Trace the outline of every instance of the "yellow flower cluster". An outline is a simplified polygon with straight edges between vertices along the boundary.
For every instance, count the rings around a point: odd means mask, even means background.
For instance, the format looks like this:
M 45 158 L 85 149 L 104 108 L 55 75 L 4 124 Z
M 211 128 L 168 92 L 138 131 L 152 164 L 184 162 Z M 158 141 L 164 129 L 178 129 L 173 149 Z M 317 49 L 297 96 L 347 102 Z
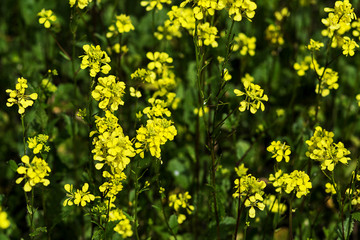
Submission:
M 122 210 L 118 209 L 114 209 L 109 212 L 109 221 L 120 221 L 115 225 L 114 230 L 115 232 L 119 233 L 122 237 L 123 238 L 131 237 L 133 234 L 133 232 L 131 228 L 131 223 L 130 221 L 123 212 Z
M 283 34 L 281 30 L 281 26 L 279 25 L 270 24 L 266 29 L 265 32 L 265 38 L 271 42 L 272 44 L 281 46 L 282 45 L 284 44 Z
M 304 76 L 306 72 L 309 68 L 314 70 L 315 68 L 318 69 L 318 65 L 315 59 L 311 59 L 313 58 L 310 56 L 306 56 L 303 61 L 299 62 L 301 63 L 296 62 L 293 67 L 297 72 L 298 76 Z
M 349 38 L 349 37 L 346 36 L 342 39 L 344 40 L 342 46 L 343 51 L 343 55 L 348 56 L 348 55 L 353 56 L 355 53 L 354 49 L 359 47 L 359 46 L 354 40 Z
M 172 22 L 174 26 L 180 26 L 185 29 L 190 33 L 192 33 L 195 28 L 195 22 L 194 13 L 192 8 L 187 8 L 175 6 L 172 6 L 171 10 L 167 13 L 168 16 L 170 21 Z
M 171 4 L 171 0 L 143 0 L 145 1 L 141 1 L 140 4 L 141 6 L 146 7 L 146 11 L 150 11 L 154 9 L 155 8 L 159 9 L 157 10 L 162 10 L 163 8 L 163 4 Z
M 37 14 L 39 17 L 39 23 L 44 25 L 45 28 L 50 28 L 51 26 L 51 22 L 52 22 L 56 21 L 57 17 L 53 14 L 52 10 L 47 10 L 43 9 Z
M 141 155 L 139 156 L 144 159 L 144 151 L 149 150 L 152 157 L 161 158 L 161 150 L 160 146 L 165 144 L 168 140 L 172 141 L 177 134 L 177 131 L 172 121 L 164 118 L 164 116 L 171 117 L 171 112 L 166 108 L 166 104 L 163 100 L 150 98 L 149 101 L 152 107 L 146 107 L 143 111 L 144 115 L 145 113 L 149 119 L 147 122 L 145 127 L 141 126 L 137 131 L 136 141 L 135 145 L 136 149 L 136 153 Z
M 210 26 L 210 23 L 208 22 L 204 22 L 206 23 L 201 24 L 203 23 L 198 24 L 197 29 L 197 42 L 199 46 L 203 46 L 204 45 L 208 46 L 210 45 L 214 48 L 218 47 L 218 43 L 216 41 L 218 31 L 216 27 L 214 26 Z M 195 29 L 194 31 L 194 36 L 195 34 Z
M 333 184 L 329 183 L 326 183 L 325 186 L 325 192 L 329 194 L 333 194 L 332 195 L 336 194 L 336 190 Z
M 171 40 L 175 37 L 180 39 L 182 36 L 180 29 L 180 25 L 176 24 L 173 23 L 175 22 L 168 20 L 166 20 L 163 26 L 158 26 L 157 30 L 158 31 L 154 33 L 154 36 L 159 40 L 164 40 L 162 39 Z
M 350 159 L 347 155 L 351 152 L 345 148 L 343 142 L 334 143 L 333 138 L 334 134 L 323 129 L 319 126 L 317 126 L 313 135 L 310 139 L 305 142 L 308 146 L 308 151 L 306 152 L 306 156 L 312 159 L 321 163 L 321 169 L 324 170 L 333 171 L 336 164 L 340 162 L 346 165 Z
M 23 177 L 19 177 L 16 181 L 17 184 L 19 184 L 24 180 L 25 180 L 24 191 L 26 192 L 30 192 L 35 185 L 41 183 L 45 186 L 49 186 L 50 182 L 46 177 L 50 175 L 51 170 L 47 163 L 44 159 L 34 156 L 31 162 L 29 156 L 25 155 L 21 158 L 21 160 L 24 165 L 17 168 L 17 172 L 24 175 Z
M 88 6 L 89 3 L 93 1 L 91 0 L 69 0 L 70 7 L 73 7 L 76 3 L 77 1 L 77 8 L 78 6 L 81 10 L 82 9 Z
M 103 177 L 108 179 L 107 180 L 107 181 L 102 184 L 99 188 L 100 192 L 104 193 L 106 197 L 110 198 L 114 198 L 123 188 L 122 181 L 126 179 L 126 176 L 123 171 L 118 173 L 116 172 L 112 174 L 111 173 L 107 171 L 103 171 Z
M 258 85 L 248 81 L 244 81 L 243 83 L 245 91 L 246 92 L 243 92 L 237 89 L 234 89 L 234 94 L 235 92 L 236 96 L 241 96 L 245 95 L 245 99 L 242 101 L 240 103 L 239 111 L 243 112 L 246 110 L 250 110 L 251 114 L 255 114 L 259 108 L 263 111 L 265 110 L 265 107 L 262 101 L 268 101 L 268 97 L 265 93 L 264 95 L 264 90 Z
M 7 218 L 7 214 L 4 210 L 3 212 L 1 205 L 0 207 L 0 229 L 6 229 L 10 226 L 10 222 Z
M 98 44 L 96 47 L 92 45 L 85 45 L 84 44 L 83 49 L 85 51 L 85 55 L 81 56 L 82 58 L 81 69 L 86 69 L 88 66 L 90 69 L 90 75 L 91 77 L 95 77 L 100 70 L 103 74 L 108 74 L 111 69 L 110 65 L 108 63 L 111 61 L 106 52 L 101 50 L 101 48 Z
M 280 11 L 276 11 L 274 14 L 276 21 L 281 22 L 285 19 L 285 18 L 290 16 L 290 13 L 287 7 L 282 8 Z
M 275 174 L 276 175 L 270 174 L 269 179 L 269 180 L 273 185 L 275 188 L 276 192 L 282 193 L 282 191 L 285 191 L 285 193 L 289 194 L 293 191 L 295 193 L 297 198 L 301 198 L 302 196 L 306 196 L 310 191 L 308 190 L 312 188 L 312 184 L 308 175 L 303 171 L 294 170 L 294 171 L 289 174 L 287 173 L 283 173 L 282 170 L 278 170 Z
M 349 28 L 352 20 L 356 19 L 356 15 L 349 0 L 344 0 L 342 1 L 336 1 L 335 4 L 334 8 L 325 8 L 324 11 L 329 13 L 328 14 L 327 18 L 322 19 L 322 23 L 327 27 L 327 32 L 322 32 L 324 33 L 323 35 L 327 36 L 330 38 L 333 36 L 334 32 L 343 32 L 347 31 L 343 29 Z
M 188 192 L 183 193 L 185 194 L 180 193 L 178 194 L 171 194 L 169 197 L 169 207 L 173 207 L 178 217 L 178 223 L 181 224 L 186 220 L 186 216 L 185 215 L 180 213 L 180 208 L 185 209 L 188 214 L 191 215 L 194 210 L 194 206 L 189 204 L 189 200 L 191 199 L 191 194 L 190 196 Z
M 161 73 L 163 70 L 168 68 L 168 64 L 173 62 L 173 60 L 167 53 L 163 52 L 148 52 L 146 55 L 147 58 L 151 61 L 147 66 L 149 70 L 153 70 L 158 73 Z
M 289 156 L 291 153 L 290 146 L 286 145 L 286 142 L 282 143 L 279 141 L 273 141 L 270 146 L 267 147 L 267 151 L 271 152 L 273 154 L 271 158 L 275 158 L 277 162 L 281 162 L 283 158 L 286 161 L 284 162 L 289 162 L 290 158 Z
M 256 3 L 251 1 L 252 0 L 227 0 L 227 5 L 229 13 L 230 18 L 231 18 L 235 21 L 241 21 L 244 17 L 250 21 L 254 17 L 255 13 L 255 10 L 257 7 Z
M 41 87 L 45 93 L 51 94 L 55 92 L 56 92 L 57 88 L 49 79 L 43 79 L 41 83 Z
M 115 25 L 111 25 L 109 28 L 109 32 L 106 35 L 107 38 L 110 38 L 126 32 L 130 32 L 130 31 L 135 29 L 131 22 L 130 16 L 126 16 L 125 14 L 119 14 L 121 15 L 117 15 L 116 18 Z
M 338 78 L 338 73 L 330 68 L 326 68 L 325 73 L 323 73 L 324 69 L 323 67 L 317 71 L 319 75 L 319 76 L 323 76 L 321 80 L 320 86 L 318 83 L 316 86 L 315 92 L 318 94 L 321 94 L 322 97 L 325 97 L 330 94 L 330 89 L 338 89 L 339 85 L 337 82 Z
M 83 208 L 88 203 L 95 200 L 95 196 L 88 191 L 89 187 L 89 183 L 85 183 L 81 189 L 82 190 L 78 189 L 74 192 L 73 190 L 73 186 L 72 184 L 68 184 L 64 185 L 64 189 L 65 189 L 67 193 L 66 194 L 67 199 L 63 202 L 63 206 L 71 206 L 74 204 L 78 206 L 81 205 Z
M 266 183 L 264 181 L 260 181 L 250 174 L 237 178 L 234 182 L 235 184 L 234 188 L 237 190 L 233 193 L 233 198 L 240 197 L 244 197 L 245 202 L 244 203 L 245 207 L 250 207 L 249 212 L 249 217 L 251 218 L 255 218 L 256 213 L 255 208 L 256 206 L 259 210 L 263 211 L 265 207 L 265 205 L 263 202 L 263 197 L 264 193 L 263 189 L 266 187 Z
M 275 213 L 284 214 L 286 212 L 287 208 L 286 204 L 280 203 L 278 199 L 277 200 L 275 195 L 270 195 L 269 197 L 264 200 L 264 203 L 269 210 L 271 212 Z
M 248 54 L 248 55 L 253 56 L 255 55 L 256 42 L 256 38 L 254 37 L 248 37 L 243 33 L 239 33 L 238 35 L 234 37 L 234 42 L 232 49 L 233 51 L 237 51 L 239 50 L 241 55 L 244 56 Z
M 154 83 L 156 79 L 156 73 L 150 70 L 145 69 L 141 68 L 140 68 L 135 71 L 135 72 L 131 74 L 131 78 L 134 79 L 139 80 L 143 82 L 152 83 Z
M 94 155 L 93 159 L 98 162 L 95 166 L 98 170 L 102 169 L 105 164 L 106 164 L 110 167 L 113 174 L 122 172 L 129 163 L 130 161 L 130 157 L 135 157 L 135 152 L 132 146 L 132 142 L 130 141 L 129 137 L 124 135 L 122 127 L 118 124 L 118 118 L 114 114 L 107 110 L 104 117 L 95 116 L 96 120 L 95 119 L 96 126 L 96 130 L 90 133 L 90 138 L 96 134 L 93 140 L 94 149 L 91 151 Z
M 46 145 L 46 144 L 48 140 L 49 136 L 44 134 L 40 134 L 32 138 L 28 138 L 28 147 L 31 149 L 33 149 L 33 153 L 36 154 L 40 153 L 41 152 L 48 152 L 50 151 L 50 147 Z
M 307 44 L 307 49 L 311 51 L 319 51 L 322 46 L 323 48 L 324 44 L 321 42 L 319 42 L 312 39 L 310 39 L 310 42 L 308 46 Z
M 37 93 L 33 93 L 29 95 L 25 95 L 25 92 L 28 87 L 26 79 L 21 77 L 22 78 L 18 78 L 15 90 L 7 89 L 6 91 L 9 95 L 6 105 L 9 107 L 13 106 L 14 104 L 18 105 L 18 113 L 20 114 L 24 114 L 26 108 L 33 105 L 34 101 L 38 98 L 38 94 Z
M 108 109 L 112 112 L 118 110 L 118 106 L 120 105 L 124 105 L 124 100 L 123 102 L 122 98 L 125 93 L 125 83 L 121 81 L 116 81 L 116 77 L 114 75 L 110 75 L 105 77 L 100 77 L 98 78 L 98 82 L 95 88 L 92 92 L 92 96 L 95 100 L 99 102 L 98 107 L 104 110 Z

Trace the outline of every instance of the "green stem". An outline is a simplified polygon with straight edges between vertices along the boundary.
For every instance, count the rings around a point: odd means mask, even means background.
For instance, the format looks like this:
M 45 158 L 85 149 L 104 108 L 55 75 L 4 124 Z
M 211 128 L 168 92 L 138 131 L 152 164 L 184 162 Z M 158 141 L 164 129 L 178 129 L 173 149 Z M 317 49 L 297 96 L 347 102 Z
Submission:
M 289 201 L 289 240 L 293 240 L 293 217 L 292 212 L 293 196 L 295 195 L 292 195 Z
M 134 208 L 134 226 L 136 239 L 139 240 L 138 227 L 138 203 L 139 187 L 138 176 L 139 160 L 137 160 L 135 171 L 133 171 L 135 175 L 135 191 Z
M 22 131 L 23 133 L 23 143 L 24 151 L 24 155 L 26 155 L 26 140 L 25 129 L 25 125 L 24 120 L 25 114 L 21 114 Z

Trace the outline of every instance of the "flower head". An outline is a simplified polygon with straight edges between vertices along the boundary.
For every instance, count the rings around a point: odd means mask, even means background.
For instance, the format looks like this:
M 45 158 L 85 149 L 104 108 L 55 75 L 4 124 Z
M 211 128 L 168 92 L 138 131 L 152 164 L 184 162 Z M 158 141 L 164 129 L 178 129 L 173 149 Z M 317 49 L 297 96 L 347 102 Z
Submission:
M 44 25 L 45 28 L 50 28 L 51 26 L 51 22 L 57 21 L 55 20 L 57 19 L 56 17 L 53 13 L 52 10 L 47 10 L 43 9 L 37 14 L 39 17 L 39 23 Z
M 18 111 L 19 115 L 24 113 L 26 108 L 33 105 L 35 99 L 36 100 L 38 96 L 38 94 L 37 93 L 33 93 L 29 95 L 25 95 L 25 91 L 28 87 L 27 82 L 27 80 L 23 78 L 18 78 L 18 83 L 16 84 L 16 88 L 15 90 L 7 89 L 6 91 L 9 95 L 6 105 L 9 107 L 13 106 L 15 103 L 19 107 Z

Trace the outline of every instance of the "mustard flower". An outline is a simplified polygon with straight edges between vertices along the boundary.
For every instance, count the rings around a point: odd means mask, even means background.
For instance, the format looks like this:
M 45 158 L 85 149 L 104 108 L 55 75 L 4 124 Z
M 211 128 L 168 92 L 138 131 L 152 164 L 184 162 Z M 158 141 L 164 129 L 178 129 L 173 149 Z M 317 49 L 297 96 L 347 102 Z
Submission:
M 291 153 L 290 146 L 286 145 L 286 142 L 282 143 L 279 141 L 273 141 L 270 146 L 267 147 L 267 151 L 271 152 L 273 154 L 271 158 L 275 158 L 277 162 L 281 162 L 283 158 L 286 161 L 284 162 L 289 162 L 290 157 L 289 156 Z
M 325 8 L 324 11 L 329 13 L 327 18 L 326 19 L 322 19 L 322 23 L 328 27 L 332 32 L 338 30 L 342 27 L 347 26 L 349 26 L 352 20 L 357 18 L 356 17 L 356 16 L 349 0 L 345 0 L 341 1 L 336 1 L 335 4 L 334 8 Z M 332 35 L 331 33 L 329 37 L 333 36 Z
M 46 92 L 51 94 L 52 93 L 56 92 L 57 88 L 49 79 L 43 79 L 41 82 L 41 88 Z
M 264 203 L 269 210 L 270 212 L 284 214 L 286 212 L 287 208 L 286 204 L 280 203 L 276 197 L 275 195 L 270 195 L 269 197 L 264 200 Z
M 310 43 L 307 45 L 307 49 L 309 49 L 311 51 L 319 51 L 322 46 L 323 48 L 324 44 L 321 42 L 319 42 L 312 39 L 310 39 Z
M 204 19 L 204 17 L 208 16 L 212 16 L 214 15 L 216 10 L 218 11 L 224 9 L 226 5 L 225 6 L 226 2 L 223 0 L 200 0 L 193 2 L 196 4 L 193 8 L 195 18 L 198 20 L 200 20 Z M 184 7 L 190 0 L 184 0 L 180 5 L 180 7 Z
M 118 118 L 114 114 L 107 110 L 104 117 L 95 116 L 95 120 L 96 126 L 96 130 L 90 133 L 90 137 L 96 135 L 93 139 L 94 148 L 91 152 L 94 154 L 93 159 L 98 162 L 95 164 L 95 168 L 99 170 L 102 169 L 105 164 L 109 166 L 113 170 L 117 173 L 122 172 L 130 162 L 130 158 L 135 156 L 135 151 L 132 146 L 133 145 L 128 136 L 125 136 L 121 127 L 118 122 Z
M 187 214 L 191 215 L 194 210 L 194 206 L 189 203 L 190 198 L 191 200 L 191 196 L 188 192 L 184 192 L 186 193 L 172 194 L 169 197 L 169 207 L 173 207 L 176 212 L 178 216 L 178 224 L 182 224 L 186 219 L 186 217 L 184 214 L 180 214 L 180 208 L 186 210 Z
M 308 146 L 308 150 L 305 155 L 311 159 L 321 162 L 321 169 L 324 170 L 333 171 L 336 164 L 340 162 L 346 165 L 350 159 L 347 155 L 351 152 L 345 148 L 343 142 L 334 143 L 333 138 L 334 134 L 323 129 L 319 126 L 317 126 L 313 135 L 310 139 L 305 142 Z
M 154 36 L 159 40 L 164 40 L 162 39 L 171 40 L 175 37 L 180 39 L 182 36 L 180 29 L 180 25 L 176 24 L 173 23 L 175 22 L 168 20 L 167 19 L 164 23 L 164 26 L 158 26 L 157 30 L 158 31 L 154 33 Z
M 135 72 L 131 74 L 131 78 L 134 79 L 141 80 L 139 81 L 150 83 L 154 83 L 154 82 L 156 79 L 156 73 L 152 71 L 146 69 L 140 68 L 135 71 Z
M 93 1 L 91 0 L 69 0 L 70 7 L 73 7 L 76 3 L 77 1 L 77 7 L 80 7 L 78 8 L 83 9 L 88 6 L 89 3 Z
M 233 198 L 240 197 L 245 197 L 245 201 L 244 203 L 245 207 L 250 207 L 249 212 L 249 216 L 250 218 L 254 218 L 256 213 L 255 208 L 256 206 L 259 210 L 263 211 L 265 207 L 264 203 L 263 202 L 263 197 L 262 197 L 264 193 L 263 189 L 266 187 L 266 183 L 264 181 L 260 181 L 250 174 L 237 178 L 234 182 L 235 184 L 234 188 L 237 190 L 233 193 Z
M 241 21 L 244 17 L 251 21 L 255 14 L 255 11 L 257 7 L 256 3 L 251 1 L 252 0 L 228 0 L 227 3 L 228 11 L 230 18 L 236 21 Z
M 143 0 L 145 1 L 141 1 L 140 4 L 141 6 L 146 7 L 146 11 L 150 11 L 154 9 L 155 8 L 159 9 L 157 10 L 162 10 L 163 8 L 163 4 L 171 4 L 171 0 Z
M 241 82 L 244 83 L 246 81 L 250 82 L 254 82 L 254 76 L 253 78 L 250 74 L 246 73 L 244 77 L 241 78 Z
M 142 96 L 141 92 L 137 90 L 133 87 L 130 87 L 129 91 L 130 89 L 130 96 L 134 97 L 139 98 Z
M 280 25 L 277 25 L 271 24 L 266 28 L 265 33 L 265 38 L 271 42 L 272 44 L 281 46 L 282 45 L 284 44 L 283 33 L 282 34 Z
M 329 183 L 326 183 L 325 186 L 325 192 L 332 195 L 336 194 L 336 190 L 333 184 Z
M 119 14 L 121 15 L 117 15 L 116 18 L 115 25 L 112 25 L 109 27 L 109 31 L 106 35 L 107 38 L 110 38 L 119 34 L 121 34 L 126 32 L 130 32 L 130 31 L 135 29 L 132 23 L 131 22 L 130 16 L 128 16 L 124 14 Z
M 321 80 L 320 86 L 318 83 L 316 86 L 315 92 L 318 94 L 321 94 L 322 97 L 325 97 L 330 94 L 330 90 L 333 89 L 338 89 L 339 85 L 337 82 L 338 80 L 338 73 L 330 68 L 326 68 L 325 73 L 322 72 L 324 72 L 324 68 L 323 67 L 317 70 L 319 76 L 323 76 Z
M 26 192 L 30 192 L 35 185 L 41 182 L 44 186 L 48 186 L 51 182 L 46 178 L 52 170 L 50 168 L 44 159 L 36 157 L 35 155 L 31 162 L 30 163 L 30 158 L 26 155 L 24 155 L 21 159 L 22 163 L 23 162 L 24 166 L 20 166 L 17 168 L 17 172 L 24 175 L 23 177 L 19 177 L 16 181 L 17 184 L 19 184 L 24 180 L 25 180 L 24 191 Z
M 111 198 L 116 196 L 123 188 L 122 181 L 126 179 L 126 175 L 122 172 L 111 171 L 111 173 L 107 171 L 103 171 L 103 177 L 107 179 L 107 181 L 102 184 L 99 188 L 100 192 L 107 194 L 103 197 Z
M 172 6 L 171 10 L 167 13 L 168 16 L 170 21 L 172 22 L 174 26 L 180 26 L 187 30 L 190 33 L 192 33 L 195 28 L 195 22 L 194 13 L 192 8 L 187 8 L 175 6 Z
M 348 56 L 348 55 L 353 56 L 355 53 L 355 51 L 354 51 L 357 46 L 358 49 L 359 45 L 352 39 L 349 39 L 351 38 L 345 36 L 343 39 L 344 39 L 344 41 L 342 47 L 343 51 L 343 55 Z
M 224 81 L 228 81 L 232 79 L 232 77 L 229 73 L 228 69 L 224 69 L 223 72 L 223 79 Z
M 39 23 L 44 25 L 45 28 L 50 28 L 51 26 L 51 22 L 57 21 L 55 20 L 57 19 L 56 17 L 53 13 L 52 10 L 47 10 L 43 9 L 37 14 L 39 17 Z
M 1 205 L 0 207 L 0 229 L 6 229 L 10 226 L 10 222 L 7 217 L 7 214 L 4 210 L 3 212 Z
M 36 154 L 40 153 L 41 152 L 48 152 L 50 151 L 50 147 L 46 145 L 46 144 L 48 140 L 49 136 L 44 134 L 40 134 L 32 138 L 28 138 L 28 147 L 31 149 L 33 149 L 33 153 Z
M 303 171 L 294 170 L 294 171 L 289 174 L 285 173 L 283 174 L 281 170 L 280 170 L 275 173 L 275 176 L 271 174 L 270 175 L 269 180 L 273 185 L 276 189 L 275 188 L 276 192 L 282 193 L 284 191 L 288 194 L 294 192 L 297 198 L 300 198 L 307 195 L 312 187 L 312 184 L 308 175 Z
M 38 94 L 37 93 L 33 93 L 29 95 L 25 95 L 25 91 L 28 87 L 27 82 L 27 80 L 21 77 L 22 78 L 18 78 L 16 86 L 16 90 L 7 89 L 6 91 L 9 95 L 6 105 L 9 107 L 13 106 L 14 104 L 18 105 L 18 113 L 20 114 L 24 114 L 26 108 L 33 105 L 35 99 L 36 100 L 38 96 Z
M 124 238 L 131 237 L 133 234 L 133 230 L 132 232 L 131 225 L 132 225 L 130 221 L 126 216 L 120 209 L 116 208 L 116 209 L 110 211 L 109 214 L 109 221 L 120 221 L 115 225 L 114 230 L 114 231 L 121 235 L 123 239 Z
M 244 56 L 248 54 L 248 55 L 253 56 L 255 55 L 256 42 L 256 38 L 254 37 L 248 37 L 244 34 L 243 33 L 239 33 L 238 35 L 234 37 L 234 42 L 232 49 L 233 51 L 237 51 L 239 50 L 241 55 Z
M 81 56 L 82 58 L 81 69 L 86 69 L 88 66 L 90 69 L 90 75 L 91 77 L 95 77 L 100 70 L 103 74 L 108 74 L 111 69 L 110 65 L 108 63 L 111 61 L 106 52 L 101 50 L 101 48 L 98 44 L 96 47 L 92 45 L 84 45 L 83 48 L 85 52 L 85 55 Z
M 202 107 L 198 108 L 195 108 L 193 111 L 195 115 L 199 115 L 199 117 L 203 117 L 204 115 L 204 113 L 208 113 L 209 112 L 209 108 L 207 107 L 200 108 Z
M 360 94 L 357 94 L 356 97 L 357 102 L 359 107 L 360 107 Z
M 74 193 L 73 189 L 73 185 L 71 184 L 65 184 L 64 187 L 67 193 L 66 192 L 67 199 L 63 202 L 63 206 L 71 206 L 74 204 L 78 206 L 81 205 L 83 208 L 88 203 L 95 200 L 95 196 L 89 192 L 88 193 L 89 184 L 87 183 L 85 183 L 80 191 L 80 189 L 77 189 Z
M 147 66 L 149 70 L 153 70 L 155 69 L 159 72 L 161 72 L 167 65 L 168 64 L 173 62 L 173 60 L 167 53 L 163 52 L 148 52 L 146 55 L 147 58 L 151 61 Z
M 208 22 L 204 22 L 206 23 L 202 23 L 198 24 L 197 31 L 197 42 L 199 46 L 203 46 L 204 45 L 208 46 L 210 45 L 214 48 L 218 47 L 218 43 L 216 41 L 218 31 L 216 27 L 214 26 L 210 26 L 210 23 Z M 193 33 L 194 35 L 195 33 L 195 29 Z
M 274 15 L 277 21 L 279 22 L 283 21 L 285 17 L 289 17 L 290 15 L 290 13 L 287 7 L 282 8 L 280 11 L 275 11 Z
M 241 177 L 246 175 L 248 170 L 248 167 L 247 169 L 243 163 L 237 167 L 235 167 L 235 171 L 238 177 Z
M 352 34 L 353 36 L 359 38 L 360 40 L 360 19 L 355 19 L 357 20 L 352 21 L 351 26 L 351 28 L 353 28 Z
M 263 111 L 265 110 L 265 107 L 262 101 L 268 101 L 268 97 L 264 92 L 259 85 L 255 84 L 252 83 L 248 81 L 244 81 L 243 83 L 245 91 L 246 92 L 243 92 L 237 89 L 234 89 L 234 94 L 235 92 L 236 96 L 241 96 L 245 95 L 245 100 L 241 101 L 240 104 L 239 111 L 243 112 L 250 109 L 251 114 L 255 114 L 259 108 Z
M 117 110 L 119 105 L 124 105 L 124 100 L 123 102 L 122 98 L 125 92 L 124 90 L 125 88 L 125 83 L 121 81 L 116 81 L 116 76 L 112 75 L 110 75 L 106 77 L 100 77 L 98 78 L 98 82 L 95 88 L 92 92 L 92 96 L 95 100 L 99 102 L 99 108 L 105 110 L 107 109 L 113 112 Z

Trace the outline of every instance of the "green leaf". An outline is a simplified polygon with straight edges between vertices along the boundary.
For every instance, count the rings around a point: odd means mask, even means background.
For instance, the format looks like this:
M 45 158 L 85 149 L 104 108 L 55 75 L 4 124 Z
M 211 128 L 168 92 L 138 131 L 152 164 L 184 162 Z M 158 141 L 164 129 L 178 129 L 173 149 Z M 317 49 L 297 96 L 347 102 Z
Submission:
M 170 216 L 169 221 L 169 226 L 175 234 L 177 233 L 178 229 L 178 225 L 177 216 L 174 214 Z
M 47 232 L 47 228 L 45 227 L 39 227 L 35 229 L 34 232 L 30 233 L 29 236 L 31 237 L 35 237 L 39 235 L 44 232 L 45 233 Z
M 360 222 L 360 212 L 354 212 L 353 214 L 352 212 L 352 216 L 356 221 Z
M 15 172 L 17 172 L 18 165 L 17 164 L 14 160 L 10 160 L 9 163 L 11 171 L 12 170 Z
M 71 60 L 64 52 L 60 51 L 59 52 L 59 53 L 62 57 L 68 61 L 72 61 Z

